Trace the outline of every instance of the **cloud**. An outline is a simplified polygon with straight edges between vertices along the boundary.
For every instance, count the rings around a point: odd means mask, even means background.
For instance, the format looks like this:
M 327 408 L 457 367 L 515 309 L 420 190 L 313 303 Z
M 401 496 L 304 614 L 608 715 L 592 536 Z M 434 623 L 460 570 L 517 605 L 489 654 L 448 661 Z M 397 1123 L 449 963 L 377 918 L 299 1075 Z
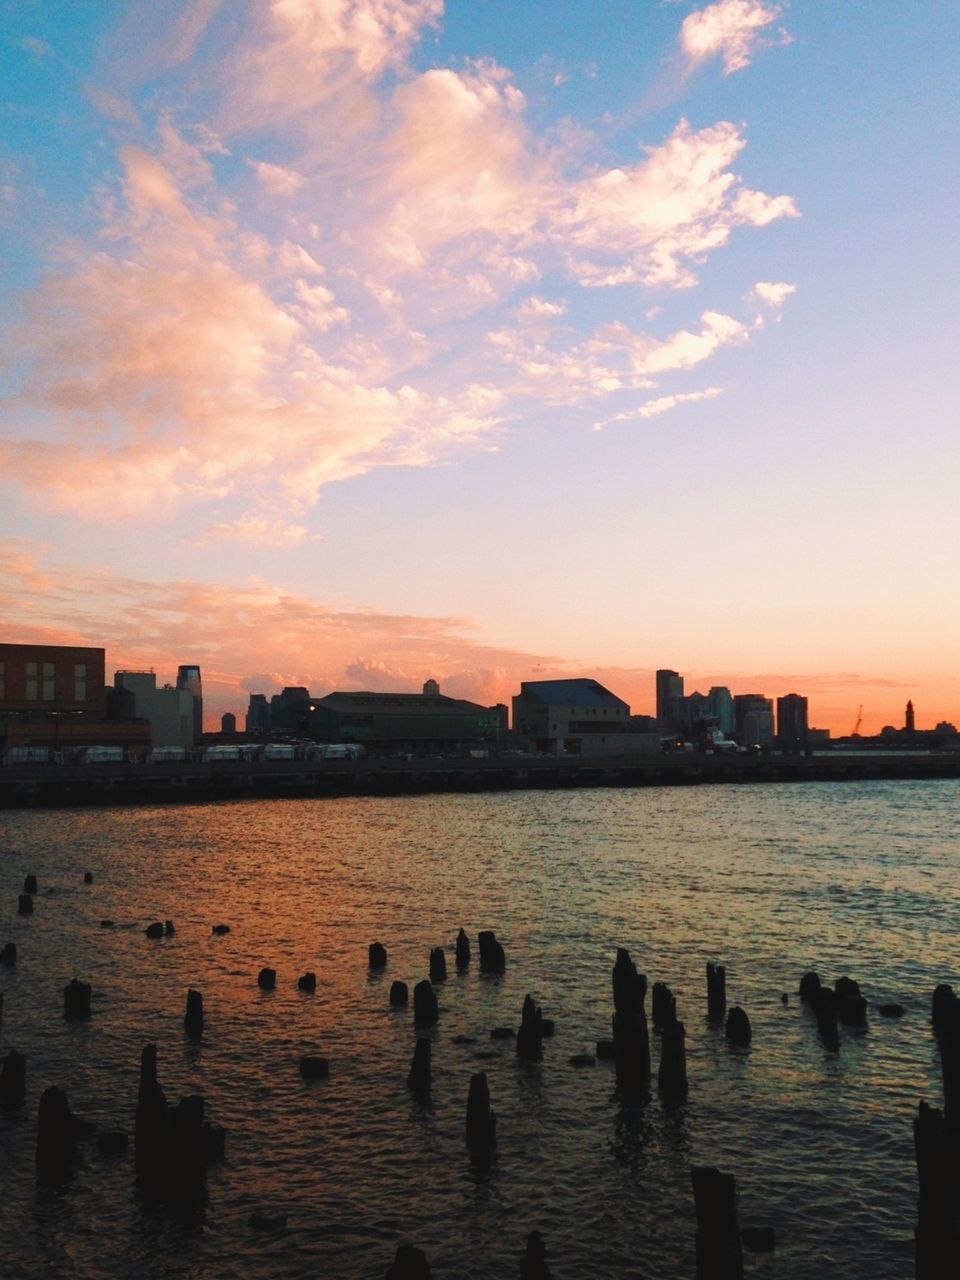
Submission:
M 725 76 L 749 66 L 754 52 L 764 43 L 763 32 L 781 16 L 782 10 L 779 5 L 768 5 L 759 0 L 719 0 L 719 2 L 692 13 L 684 19 L 679 38 L 681 49 L 691 62 L 698 63 L 716 56 L 722 57 Z
M 788 298 L 796 292 L 796 285 L 783 282 L 757 282 L 748 297 L 758 301 L 775 311 L 780 311 Z
M 31 53 L 37 57 L 45 58 L 54 56 L 54 50 L 47 42 L 38 37 L 27 35 L 22 38 L 19 46 L 27 52 Z
M 57 241 L 46 277 L 28 293 L 10 347 L 16 357 L 0 450 L 3 476 L 48 503 L 88 519 L 168 519 L 187 504 L 221 504 L 209 521 L 217 536 L 288 547 L 301 537 L 299 517 L 325 486 L 386 466 L 428 466 L 495 446 L 533 404 L 578 404 L 627 390 L 654 389 L 665 375 L 691 370 L 755 332 L 720 306 L 698 298 L 687 320 L 665 336 L 636 331 L 624 318 L 653 313 L 648 293 L 695 289 L 705 262 L 742 230 L 798 215 L 792 197 L 753 190 L 733 169 L 747 146 L 743 129 L 724 120 L 696 130 L 685 120 L 640 153 L 613 164 L 603 142 L 571 123 L 553 132 L 539 130 L 508 70 L 488 60 L 416 72 L 409 51 L 441 15 L 441 0 L 279 0 L 223 6 L 214 0 L 183 9 L 159 0 L 155 23 L 135 6 L 125 40 L 146 45 L 140 65 L 151 93 L 115 92 L 105 78 L 90 93 L 102 110 L 125 127 L 115 175 L 105 171 L 94 195 L 102 219 L 96 239 Z M 773 8 L 727 1 L 702 11 L 731 47 L 736 30 L 760 32 Z M 776 310 L 770 284 L 753 299 Z
M 571 271 L 582 285 L 605 286 L 638 283 L 653 287 L 690 288 L 697 282 L 693 265 L 727 243 L 735 227 L 764 225 L 775 218 L 798 216 L 791 197 L 769 197 L 741 186 L 729 167 L 746 145 L 741 131 L 727 121 L 696 131 L 683 119 L 661 146 L 646 148 L 646 159 L 634 167 L 609 169 L 575 186 L 572 208 L 559 216 L 558 225 L 568 236 Z
M 207 531 L 206 538 L 211 539 L 233 540 L 253 546 L 293 548 L 307 541 L 317 540 L 320 535 L 313 534 L 303 525 L 289 523 L 281 519 L 270 519 L 252 515 L 239 518 L 233 522 L 216 524 Z
M 116 122 L 136 127 L 140 125 L 140 120 L 137 113 L 131 104 L 118 95 L 93 85 L 88 85 L 85 91 L 87 97 L 94 107 L 104 115 Z
M 260 184 L 272 195 L 288 198 L 296 196 L 303 188 L 305 179 L 303 175 L 293 170 L 269 162 L 248 160 Z
M 587 397 L 603 396 L 619 390 L 655 387 L 656 379 L 666 374 L 691 369 L 711 358 L 722 347 L 739 345 L 749 340 L 752 330 L 748 325 L 724 313 L 707 311 L 701 314 L 699 330 L 681 329 L 663 338 L 632 330 L 620 321 L 599 327 L 587 340 L 558 349 L 555 341 L 525 327 L 491 332 L 487 339 L 502 361 L 517 370 L 517 388 L 531 395 L 535 393 L 552 402 L 577 402 Z
M 715 398 L 723 392 L 721 387 L 709 387 L 699 391 L 663 396 L 646 402 L 634 410 L 622 412 L 608 419 L 594 424 L 594 430 L 600 430 L 607 426 L 633 420 L 643 420 L 661 415 L 682 404 L 698 402 Z

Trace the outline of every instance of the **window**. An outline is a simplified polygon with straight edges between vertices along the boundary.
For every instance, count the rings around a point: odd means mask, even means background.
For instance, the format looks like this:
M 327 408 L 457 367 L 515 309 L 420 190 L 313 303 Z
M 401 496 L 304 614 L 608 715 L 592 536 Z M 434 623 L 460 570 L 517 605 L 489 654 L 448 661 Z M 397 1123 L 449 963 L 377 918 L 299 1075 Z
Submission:
M 75 676 L 74 701 L 82 702 L 87 700 L 87 668 L 85 663 L 75 664 L 74 672 Z
M 44 662 L 42 670 L 43 674 L 42 689 L 42 696 L 44 701 L 53 701 L 55 697 L 54 684 L 55 684 L 54 673 L 54 664 L 51 662 Z
M 37 662 L 27 662 L 25 665 L 25 696 L 26 700 L 37 700 L 38 696 L 38 687 Z

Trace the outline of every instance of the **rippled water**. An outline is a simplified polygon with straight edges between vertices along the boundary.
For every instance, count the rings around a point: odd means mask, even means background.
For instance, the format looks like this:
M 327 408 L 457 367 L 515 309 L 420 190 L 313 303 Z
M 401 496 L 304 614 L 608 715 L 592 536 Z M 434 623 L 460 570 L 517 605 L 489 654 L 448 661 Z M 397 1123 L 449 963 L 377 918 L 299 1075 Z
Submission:
M 694 1276 L 691 1163 L 712 1163 L 738 1176 L 742 1224 L 776 1226 L 776 1254 L 747 1260 L 747 1274 L 803 1280 L 824 1275 L 898 1279 L 911 1274 L 916 1192 L 911 1120 L 918 1098 L 941 1104 L 939 1068 L 927 1014 L 934 984 L 959 981 L 960 875 L 956 782 L 902 782 L 231 803 L 173 808 L 4 813 L 0 818 L 1 940 L 18 943 L 18 966 L 0 973 L 5 999 L 3 1042 L 28 1054 L 28 1103 L 0 1116 L 0 1269 L 5 1276 L 381 1277 L 402 1237 L 424 1248 L 438 1280 L 514 1277 L 526 1232 L 542 1230 L 556 1280 Z M 210 1118 L 228 1127 L 227 1162 L 211 1169 L 203 1221 L 184 1224 L 138 1197 L 130 1155 L 105 1157 L 86 1141 L 71 1181 L 57 1192 L 38 1188 L 33 1174 L 37 1098 L 49 1083 L 66 1087 L 74 1111 L 106 1127 L 132 1127 L 141 1046 L 154 1040 L 166 1094 L 204 1093 Z M 689 1097 L 684 1106 L 621 1106 L 610 1064 L 574 1069 L 568 1059 L 610 1033 L 610 965 L 623 944 L 651 979 L 670 983 L 687 1030 Z M 434 1082 L 429 1106 L 416 1102 L 404 1085 L 415 1039 L 411 1012 L 388 1008 L 390 980 L 419 981 L 433 945 L 448 948 L 449 974 L 433 1039 Z M 842 1031 L 839 1052 L 826 1047 L 793 992 L 810 966 L 827 981 L 849 972 L 871 1003 L 901 1001 L 906 1016 L 891 1022 L 871 1011 L 867 1032 Z M 725 962 L 729 1001 L 746 1007 L 755 1030 L 750 1052 L 734 1051 L 706 1020 L 705 960 Z M 469 1077 L 485 1068 L 498 1121 L 498 1153 L 486 1169 L 471 1161 L 462 1136 Z M 490 1041 L 491 1027 L 517 1023 L 524 993 L 532 992 L 558 1027 L 538 1065 L 518 1061 L 512 1042 Z M 61 988 L 74 975 L 94 984 L 94 1013 L 88 1024 L 63 1021 Z M 494 928 L 508 951 L 504 976 L 480 976 L 475 942 L 479 928 Z M 207 1025 L 199 1046 L 183 1036 L 186 987 L 203 990 Z M 296 1061 L 309 1051 L 331 1058 L 330 1080 L 304 1083 Z M 258 1234 L 246 1221 L 253 1208 L 287 1212 L 284 1230 Z M 461 924 L 474 940 L 474 964 L 457 976 L 451 950 Z M 41 881 L 33 917 L 16 916 L 17 895 L 29 870 Z M 382 976 L 367 972 L 367 944 L 381 939 L 390 959 Z M 170 917 L 174 937 L 147 941 L 145 924 Z M 274 993 L 257 988 L 256 972 L 269 963 L 279 974 Z M 296 976 L 312 968 L 319 978 L 314 996 L 297 991 Z

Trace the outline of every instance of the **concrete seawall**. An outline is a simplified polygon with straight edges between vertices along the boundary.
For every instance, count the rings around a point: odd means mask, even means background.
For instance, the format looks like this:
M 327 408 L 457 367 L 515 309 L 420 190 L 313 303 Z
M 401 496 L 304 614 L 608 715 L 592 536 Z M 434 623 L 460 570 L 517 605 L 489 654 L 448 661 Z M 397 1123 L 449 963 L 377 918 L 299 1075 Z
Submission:
M 400 760 L 219 762 L 212 764 L 98 765 L 84 767 L 16 765 L 0 769 L 0 808 L 157 804 L 225 799 L 417 794 L 435 792 L 477 792 L 507 790 L 691 785 L 960 778 L 960 753 L 832 754 L 810 756 L 706 756 L 660 755 L 599 758 L 553 757 Z

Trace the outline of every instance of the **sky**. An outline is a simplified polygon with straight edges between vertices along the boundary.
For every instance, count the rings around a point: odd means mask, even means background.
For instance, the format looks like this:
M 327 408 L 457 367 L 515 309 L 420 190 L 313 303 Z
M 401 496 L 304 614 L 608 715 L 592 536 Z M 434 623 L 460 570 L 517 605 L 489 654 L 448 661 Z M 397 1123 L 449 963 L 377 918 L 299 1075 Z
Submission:
M 431 676 L 452 696 L 507 702 L 522 680 L 585 675 L 600 679 L 639 713 L 653 712 L 656 667 L 684 672 L 688 689 L 808 695 L 811 723 L 839 734 L 901 724 L 910 697 L 921 729 L 960 718 L 957 411 L 960 8 L 951 0 L 876 0 L 869 7 L 823 0 L 591 0 L 102 0 L 77 4 L 0 1 L 0 639 L 104 646 L 109 669 L 152 668 L 166 681 L 184 661 L 202 666 L 207 726 L 280 688 L 415 690 Z

